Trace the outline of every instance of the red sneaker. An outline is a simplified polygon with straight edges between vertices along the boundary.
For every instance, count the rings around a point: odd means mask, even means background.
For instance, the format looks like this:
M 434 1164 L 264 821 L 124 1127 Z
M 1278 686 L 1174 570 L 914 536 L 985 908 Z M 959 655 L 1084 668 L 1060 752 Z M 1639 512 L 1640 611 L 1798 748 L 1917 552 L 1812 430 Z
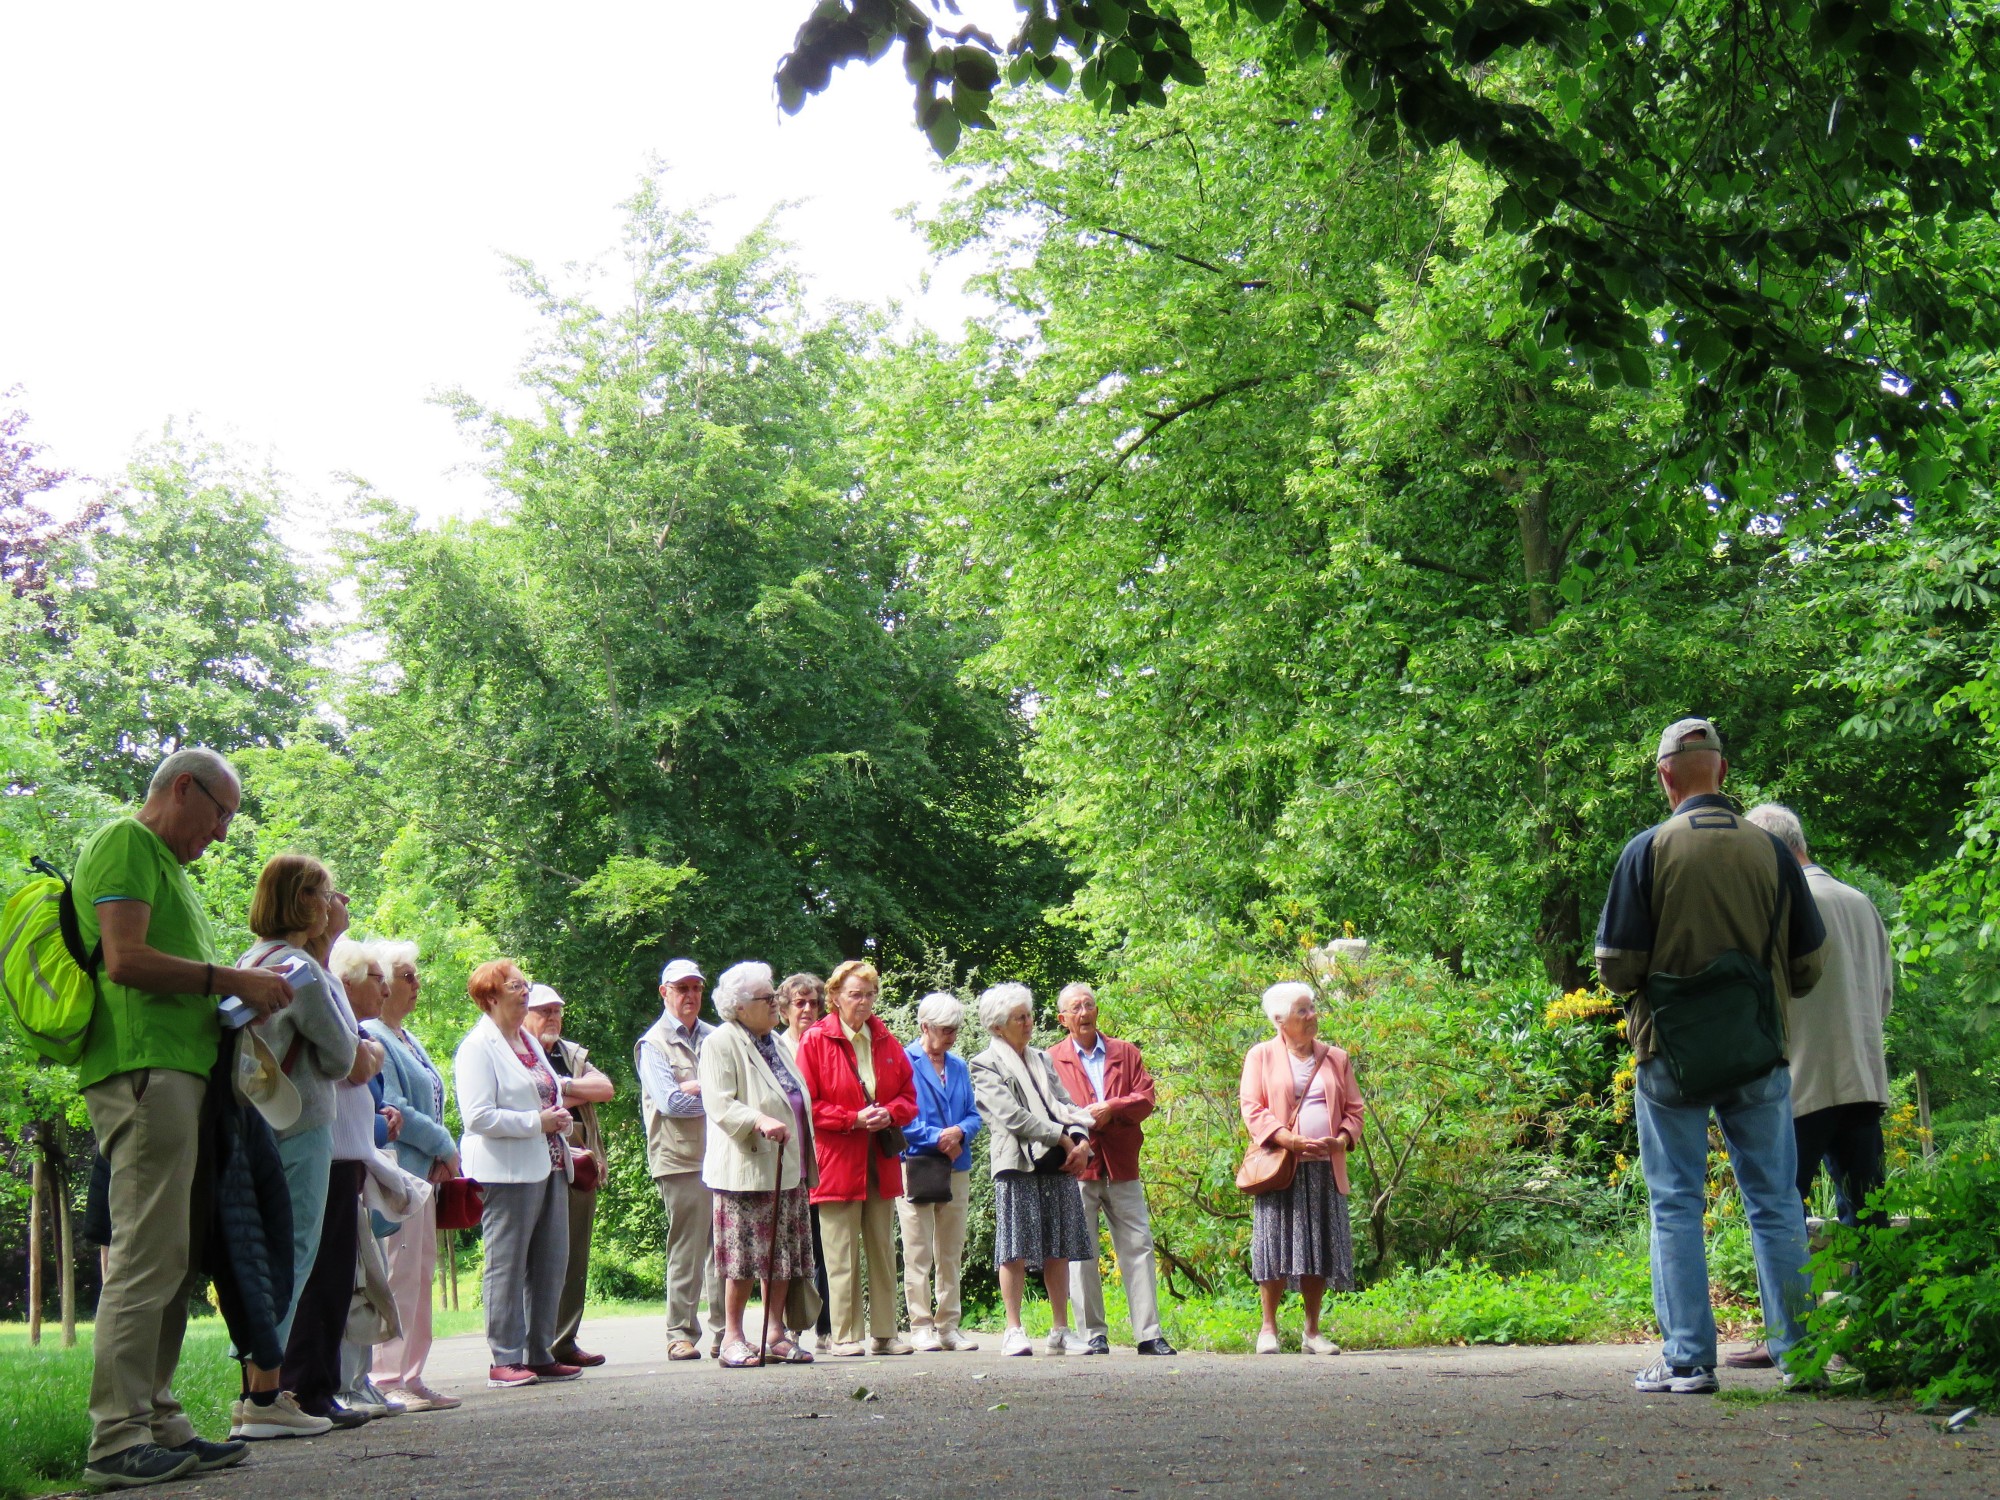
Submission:
M 579 1366 L 555 1361 L 527 1367 L 532 1375 L 543 1382 L 561 1382 L 574 1380 L 580 1377 L 582 1370 Z
M 488 1385 L 492 1388 L 508 1388 L 528 1386 L 538 1383 L 541 1377 L 535 1369 L 522 1365 L 496 1365 L 489 1368 Z

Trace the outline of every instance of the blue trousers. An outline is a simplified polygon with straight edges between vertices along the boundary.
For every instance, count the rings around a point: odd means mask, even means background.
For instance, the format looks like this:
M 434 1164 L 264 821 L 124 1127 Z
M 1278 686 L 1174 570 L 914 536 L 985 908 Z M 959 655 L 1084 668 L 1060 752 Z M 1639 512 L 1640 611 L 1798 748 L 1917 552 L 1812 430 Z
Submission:
M 1796 1180 L 1796 1149 L 1791 1117 L 1789 1067 L 1784 1067 L 1711 1103 L 1690 1104 L 1680 1094 L 1663 1060 L 1653 1059 L 1638 1066 L 1635 1089 L 1637 1129 L 1651 1212 L 1651 1272 L 1655 1310 L 1663 1335 L 1665 1359 L 1677 1366 L 1714 1367 L 1718 1340 L 1710 1297 L 1703 1227 L 1710 1112 L 1718 1119 L 1749 1223 L 1769 1350 L 1778 1362 L 1799 1338 L 1810 1299 L 1806 1227 Z
M 315 1126 L 278 1142 L 278 1148 L 292 1202 L 293 1224 L 293 1275 L 291 1304 L 285 1309 L 276 1335 L 281 1346 L 288 1342 L 297 1307 L 317 1257 L 327 1199 L 333 1148 L 330 1125 Z

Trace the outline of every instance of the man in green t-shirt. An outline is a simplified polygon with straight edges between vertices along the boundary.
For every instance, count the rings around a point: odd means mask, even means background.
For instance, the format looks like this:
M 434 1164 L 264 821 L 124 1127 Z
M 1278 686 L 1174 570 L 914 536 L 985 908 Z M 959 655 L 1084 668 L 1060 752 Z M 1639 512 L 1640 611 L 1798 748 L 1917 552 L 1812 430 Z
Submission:
M 264 1016 L 290 1003 L 290 986 L 276 973 L 217 965 L 210 923 L 183 868 L 224 837 L 243 795 L 234 769 L 216 752 L 191 748 L 173 753 L 155 771 L 142 809 L 101 829 L 85 842 L 72 883 L 85 947 L 103 944 L 100 991 L 79 1065 L 79 1078 L 100 1151 L 109 1165 L 112 1240 L 96 1318 L 90 1412 L 93 1430 L 84 1479 L 93 1489 L 130 1488 L 235 1463 L 245 1445 L 201 1441 L 169 1389 L 183 1341 L 188 1298 L 200 1283 L 196 1211 L 202 1105 L 221 1041 L 216 996 L 232 994 Z

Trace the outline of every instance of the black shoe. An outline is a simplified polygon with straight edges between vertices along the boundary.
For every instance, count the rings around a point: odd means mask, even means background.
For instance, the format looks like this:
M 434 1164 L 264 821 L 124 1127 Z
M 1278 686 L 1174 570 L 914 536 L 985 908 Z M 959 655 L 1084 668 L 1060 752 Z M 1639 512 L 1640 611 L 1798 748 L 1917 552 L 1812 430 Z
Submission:
M 151 1443 L 141 1443 L 85 1465 L 82 1478 L 86 1488 L 98 1491 L 141 1487 L 178 1479 L 195 1470 L 198 1461 L 195 1455 Z
M 371 1419 L 367 1414 L 347 1408 L 332 1400 L 314 1407 L 301 1407 L 310 1414 L 331 1421 L 337 1430 L 346 1430 L 365 1426 Z
M 1175 1356 L 1178 1352 L 1163 1336 L 1137 1343 L 1136 1352 L 1143 1356 Z
M 1102 1334 L 1088 1336 L 1087 1355 L 1108 1355 L 1110 1350 L 1107 1336 Z
M 168 1451 L 193 1455 L 196 1460 L 196 1472 L 209 1472 L 230 1467 L 241 1461 L 248 1449 L 248 1443 L 240 1440 L 221 1442 L 211 1442 L 197 1438 Z

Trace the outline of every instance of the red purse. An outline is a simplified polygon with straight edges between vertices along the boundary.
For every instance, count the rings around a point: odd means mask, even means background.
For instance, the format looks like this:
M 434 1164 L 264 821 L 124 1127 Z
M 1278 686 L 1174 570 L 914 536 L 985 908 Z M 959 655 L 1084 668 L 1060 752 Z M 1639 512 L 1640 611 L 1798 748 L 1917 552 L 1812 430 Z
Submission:
M 604 1174 L 602 1166 L 595 1154 L 585 1150 L 575 1150 L 572 1157 L 573 1173 L 571 1185 L 577 1191 L 594 1191 L 600 1187 Z
M 460 1176 L 440 1184 L 436 1191 L 437 1227 L 441 1230 L 466 1230 L 479 1226 L 482 1218 L 484 1197 L 483 1186 L 473 1179 Z

